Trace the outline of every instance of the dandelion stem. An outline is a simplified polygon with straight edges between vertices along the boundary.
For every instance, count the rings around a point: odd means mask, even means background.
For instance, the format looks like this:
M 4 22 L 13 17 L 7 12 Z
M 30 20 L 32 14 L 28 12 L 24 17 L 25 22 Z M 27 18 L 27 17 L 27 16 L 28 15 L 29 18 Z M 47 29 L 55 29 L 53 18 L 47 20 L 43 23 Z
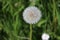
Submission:
M 56 4 L 55 0 L 53 0 L 53 18 L 54 30 L 54 34 L 56 31 L 56 27 L 57 29 L 56 22 L 56 18 L 57 20 L 56 15 Z
M 32 24 L 30 24 L 30 40 L 32 40 Z

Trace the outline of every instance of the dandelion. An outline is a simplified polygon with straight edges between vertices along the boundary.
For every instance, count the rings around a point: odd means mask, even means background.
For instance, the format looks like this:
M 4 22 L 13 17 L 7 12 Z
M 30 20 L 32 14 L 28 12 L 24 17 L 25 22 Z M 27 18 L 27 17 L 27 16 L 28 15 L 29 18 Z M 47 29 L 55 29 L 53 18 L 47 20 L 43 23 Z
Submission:
M 23 18 L 26 22 L 30 24 L 30 39 L 28 40 L 32 40 L 32 24 L 36 24 L 41 18 L 41 12 L 37 7 L 33 6 L 26 8 L 23 13 Z
M 41 12 L 37 7 L 33 6 L 31 7 L 29 7 L 24 10 L 23 14 L 23 18 L 26 22 L 30 24 L 34 24 L 38 22 L 41 18 Z
M 42 35 L 42 40 L 49 40 L 49 36 L 50 37 L 48 34 L 44 33 Z

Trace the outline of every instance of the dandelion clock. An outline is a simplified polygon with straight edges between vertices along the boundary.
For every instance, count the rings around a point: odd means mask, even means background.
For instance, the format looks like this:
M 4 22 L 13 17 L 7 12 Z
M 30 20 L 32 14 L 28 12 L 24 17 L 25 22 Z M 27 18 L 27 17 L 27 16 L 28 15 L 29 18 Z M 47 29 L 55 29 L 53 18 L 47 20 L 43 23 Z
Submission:
M 29 7 L 25 9 L 23 13 L 23 19 L 27 22 L 25 23 L 34 24 L 36 23 L 40 20 L 41 16 L 41 11 L 36 7 Z
M 50 38 L 49 34 L 43 33 L 42 36 L 42 40 L 49 40 L 49 36 Z
M 42 14 L 41 16 L 41 12 L 37 7 L 33 6 L 29 6 L 31 7 L 27 7 L 24 11 L 23 14 L 23 18 L 26 23 L 30 24 L 30 40 L 32 40 L 32 24 L 36 24 L 41 18 Z

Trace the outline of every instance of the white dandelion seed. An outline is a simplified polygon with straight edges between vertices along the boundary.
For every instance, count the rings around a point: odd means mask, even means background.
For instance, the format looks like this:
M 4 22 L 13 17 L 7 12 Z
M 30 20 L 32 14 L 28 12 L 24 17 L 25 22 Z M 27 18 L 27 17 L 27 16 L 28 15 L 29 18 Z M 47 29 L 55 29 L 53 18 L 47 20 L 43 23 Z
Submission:
M 41 18 L 42 14 L 41 16 L 41 11 L 36 7 L 35 6 L 31 6 L 31 7 L 26 8 L 23 13 L 23 18 L 26 22 L 30 24 L 34 24 L 38 22 Z
M 49 40 L 49 36 L 50 37 L 48 34 L 44 33 L 42 35 L 42 40 Z

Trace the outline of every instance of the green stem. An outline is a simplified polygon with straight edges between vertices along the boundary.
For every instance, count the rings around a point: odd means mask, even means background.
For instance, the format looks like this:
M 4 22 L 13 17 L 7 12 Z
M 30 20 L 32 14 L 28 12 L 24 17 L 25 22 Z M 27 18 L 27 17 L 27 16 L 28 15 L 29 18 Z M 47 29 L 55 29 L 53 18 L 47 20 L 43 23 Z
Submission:
M 32 24 L 30 24 L 30 40 L 32 40 Z
M 56 31 L 56 4 L 55 0 L 53 0 L 53 18 L 54 30 L 54 34 Z
M 56 8 L 55 0 L 53 0 L 53 18 L 54 16 L 53 20 L 55 18 L 55 14 Z

